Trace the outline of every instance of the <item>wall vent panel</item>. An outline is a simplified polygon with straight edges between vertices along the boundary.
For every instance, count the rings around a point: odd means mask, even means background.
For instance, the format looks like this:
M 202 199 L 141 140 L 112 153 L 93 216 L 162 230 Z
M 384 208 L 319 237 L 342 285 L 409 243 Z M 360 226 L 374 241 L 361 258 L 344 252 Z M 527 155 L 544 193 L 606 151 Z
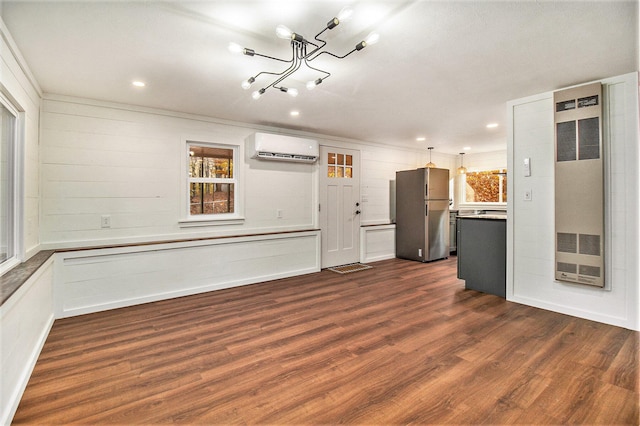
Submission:
M 579 265 L 579 274 L 581 275 L 585 275 L 593 277 L 600 277 L 601 275 L 601 268 L 596 266 L 583 265 Z
M 557 265 L 557 271 L 574 274 L 576 274 L 578 268 L 577 264 L 566 263 L 562 262 L 558 262 Z
M 579 253 L 587 255 L 600 256 L 601 252 L 600 253 L 601 241 L 600 236 L 596 235 L 580 234 L 579 239 Z
M 557 233 L 557 251 L 561 252 L 570 253 L 577 253 L 577 234 L 563 233 Z
M 562 281 L 600 287 L 604 287 L 604 173 L 602 131 L 602 87 L 600 82 L 560 91 L 554 93 L 555 155 L 555 226 L 556 240 L 555 263 L 555 279 Z

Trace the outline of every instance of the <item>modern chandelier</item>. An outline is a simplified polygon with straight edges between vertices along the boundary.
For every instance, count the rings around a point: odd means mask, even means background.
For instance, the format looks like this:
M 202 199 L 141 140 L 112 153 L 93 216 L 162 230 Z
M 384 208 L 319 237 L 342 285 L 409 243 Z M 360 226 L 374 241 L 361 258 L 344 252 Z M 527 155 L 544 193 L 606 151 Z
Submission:
M 255 83 L 258 78 L 264 75 L 269 75 L 275 78 L 271 83 L 253 92 L 252 97 L 258 99 L 270 88 L 277 89 L 294 97 L 298 95 L 298 90 L 280 85 L 283 81 L 300 69 L 304 65 L 308 68 L 319 73 L 319 77 L 306 83 L 307 89 L 312 90 L 332 75 L 329 72 L 310 65 L 312 61 L 325 54 L 342 60 L 354 52 L 362 50 L 367 46 L 375 44 L 379 39 L 378 33 L 372 33 L 364 40 L 355 45 L 354 49 L 343 55 L 337 55 L 324 49 L 327 42 L 319 37 L 327 30 L 331 30 L 351 17 L 353 12 L 351 8 L 345 6 L 337 16 L 330 20 L 326 25 L 314 38 L 315 42 L 307 40 L 300 34 L 292 31 L 284 25 L 277 25 L 276 34 L 279 38 L 290 40 L 292 54 L 291 59 L 287 60 L 258 53 L 251 49 L 243 47 L 235 43 L 229 43 L 229 50 L 233 53 L 241 53 L 248 56 L 257 56 L 289 64 L 287 68 L 281 72 L 272 72 L 262 71 L 242 82 L 241 87 L 247 91 Z

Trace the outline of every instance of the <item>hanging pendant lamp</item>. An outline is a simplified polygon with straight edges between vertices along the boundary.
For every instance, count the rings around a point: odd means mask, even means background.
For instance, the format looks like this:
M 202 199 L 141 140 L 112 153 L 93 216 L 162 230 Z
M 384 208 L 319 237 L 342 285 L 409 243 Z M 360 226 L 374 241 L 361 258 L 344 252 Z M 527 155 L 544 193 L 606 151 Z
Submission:
M 466 174 L 467 172 L 467 170 L 465 166 L 464 168 L 463 161 L 463 157 L 465 153 L 460 153 L 461 157 L 461 165 L 457 170 L 457 174 L 462 175 Z
M 429 162 L 424 166 L 427 168 L 436 168 L 436 164 L 434 164 L 431 160 L 431 153 L 434 148 L 435 147 L 428 147 L 429 153 Z

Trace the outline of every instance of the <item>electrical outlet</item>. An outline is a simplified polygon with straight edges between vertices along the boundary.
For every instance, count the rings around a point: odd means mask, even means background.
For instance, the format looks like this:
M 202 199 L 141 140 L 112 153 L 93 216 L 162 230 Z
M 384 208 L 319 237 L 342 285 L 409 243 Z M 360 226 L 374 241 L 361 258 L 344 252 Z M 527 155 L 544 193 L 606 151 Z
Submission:
M 531 201 L 532 199 L 532 193 L 531 189 L 528 189 L 524 191 L 524 200 L 527 201 Z
M 111 219 L 110 215 L 102 215 L 101 218 L 101 227 L 104 228 L 110 228 L 111 226 Z

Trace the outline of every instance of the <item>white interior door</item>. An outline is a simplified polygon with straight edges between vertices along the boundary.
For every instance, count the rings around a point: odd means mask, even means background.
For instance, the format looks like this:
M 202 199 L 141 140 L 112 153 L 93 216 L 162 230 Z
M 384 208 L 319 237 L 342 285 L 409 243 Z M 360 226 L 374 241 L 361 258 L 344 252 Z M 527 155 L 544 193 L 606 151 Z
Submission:
M 360 176 L 359 172 L 360 160 L 360 151 L 325 146 L 321 146 L 320 153 L 320 209 L 319 216 L 321 231 L 322 257 L 322 268 L 359 262 L 359 252 L 360 213 L 361 209 L 360 198 Z

